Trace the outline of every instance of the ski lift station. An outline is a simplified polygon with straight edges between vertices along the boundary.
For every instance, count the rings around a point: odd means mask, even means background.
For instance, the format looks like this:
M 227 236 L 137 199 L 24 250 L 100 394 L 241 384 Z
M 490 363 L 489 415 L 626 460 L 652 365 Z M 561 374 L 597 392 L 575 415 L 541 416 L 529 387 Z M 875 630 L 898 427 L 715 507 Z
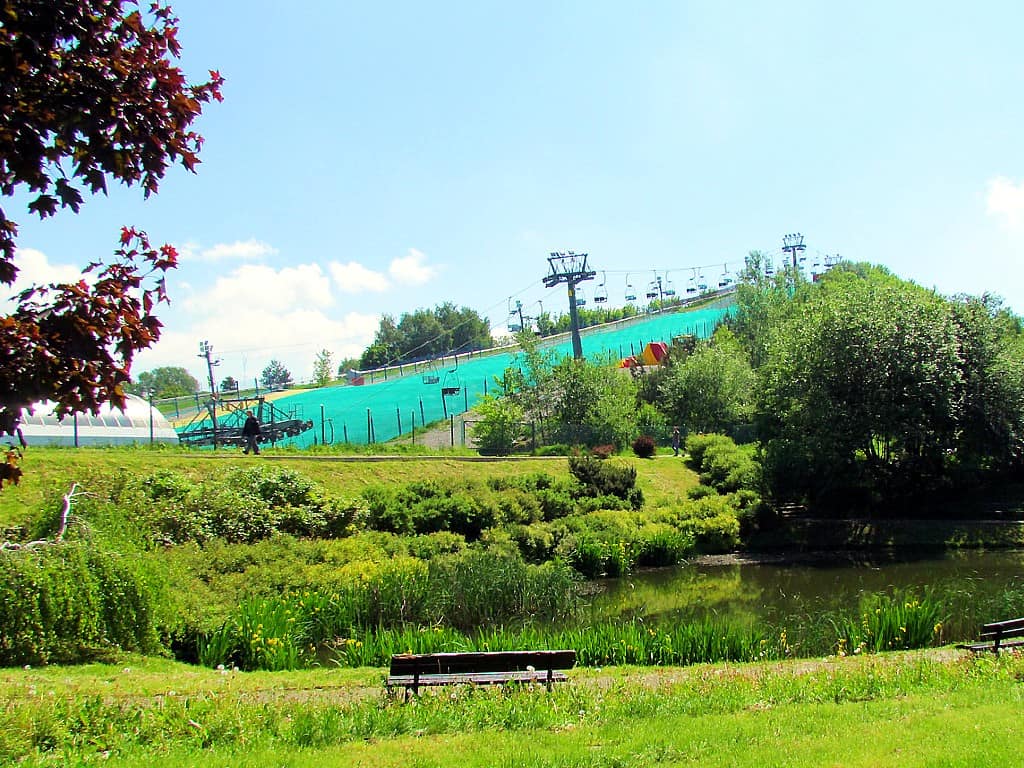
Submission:
M 143 398 L 127 394 L 124 412 L 109 404 L 102 405 L 99 414 L 83 413 L 66 416 L 60 419 L 53 415 L 53 404 L 46 402 L 34 405 L 32 414 L 23 408 L 20 428 L 27 445 L 77 446 L 101 446 L 143 444 L 153 442 L 178 444 L 179 440 L 177 433 L 163 414 Z

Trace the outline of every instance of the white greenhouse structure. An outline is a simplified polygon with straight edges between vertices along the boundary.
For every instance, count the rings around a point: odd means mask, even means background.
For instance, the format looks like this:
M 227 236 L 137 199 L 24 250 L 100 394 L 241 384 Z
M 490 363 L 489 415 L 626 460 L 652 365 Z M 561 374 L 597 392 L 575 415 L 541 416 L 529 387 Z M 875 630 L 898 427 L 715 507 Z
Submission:
M 20 429 L 27 445 L 96 446 L 159 443 L 179 443 L 178 435 L 164 415 L 143 398 L 127 394 L 124 412 L 108 404 L 103 404 L 99 414 L 81 413 L 59 419 L 53 415 L 51 403 L 40 403 L 33 408 L 34 414 L 23 409 Z

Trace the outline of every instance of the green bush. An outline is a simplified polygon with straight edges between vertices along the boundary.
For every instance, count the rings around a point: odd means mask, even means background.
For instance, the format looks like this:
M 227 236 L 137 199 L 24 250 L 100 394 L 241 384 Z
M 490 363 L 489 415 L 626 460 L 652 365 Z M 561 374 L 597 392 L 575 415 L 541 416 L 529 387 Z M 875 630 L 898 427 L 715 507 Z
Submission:
M 732 439 L 724 435 L 713 433 L 697 433 L 688 435 L 685 441 L 685 448 L 687 455 L 687 464 L 696 471 L 700 472 L 704 459 L 705 453 L 713 446 L 734 445 Z
M 118 650 L 152 652 L 158 648 L 153 593 L 143 572 L 132 566 L 132 560 L 82 544 L 71 542 L 28 550 L 0 552 L 0 665 L 54 662 L 77 662 Z
M 674 526 L 664 523 L 648 523 L 641 528 L 638 534 L 636 557 L 636 565 L 644 567 L 662 567 L 676 565 L 695 549 L 695 537 L 692 533 L 685 533 Z
M 642 495 L 636 487 L 636 470 L 633 466 L 616 462 L 600 460 L 587 455 L 576 455 L 569 458 L 569 470 L 582 487 L 584 494 L 591 497 L 612 496 L 628 501 L 636 510 L 642 506 Z

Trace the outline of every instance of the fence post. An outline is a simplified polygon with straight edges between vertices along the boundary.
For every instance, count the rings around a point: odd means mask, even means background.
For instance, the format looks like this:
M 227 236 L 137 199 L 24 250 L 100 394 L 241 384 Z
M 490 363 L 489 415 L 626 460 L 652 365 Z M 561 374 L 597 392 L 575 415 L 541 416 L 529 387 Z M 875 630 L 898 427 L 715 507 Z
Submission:
M 455 441 L 454 414 L 450 417 L 450 425 L 451 445 L 454 449 Z
M 412 410 L 410 415 L 411 423 L 411 444 L 415 446 L 415 410 Z
M 348 445 L 349 443 L 347 428 L 347 424 L 343 422 L 343 435 L 345 444 Z
M 398 435 L 401 436 L 402 434 L 402 425 L 401 421 L 400 408 L 396 406 L 396 415 L 398 431 Z
M 325 408 L 324 404 L 320 404 L 321 430 L 321 445 L 326 445 L 325 417 Z
M 421 417 L 421 425 L 425 425 L 426 421 L 425 420 L 425 414 L 423 400 L 420 396 L 419 402 Z
M 443 409 L 443 416 L 446 420 L 448 418 L 448 414 L 446 400 L 444 395 L 442 393 L 441 397 Z
M 370 408 L 367 408 L 367 445 L 372 444 L 372 429 L 371 412 Z

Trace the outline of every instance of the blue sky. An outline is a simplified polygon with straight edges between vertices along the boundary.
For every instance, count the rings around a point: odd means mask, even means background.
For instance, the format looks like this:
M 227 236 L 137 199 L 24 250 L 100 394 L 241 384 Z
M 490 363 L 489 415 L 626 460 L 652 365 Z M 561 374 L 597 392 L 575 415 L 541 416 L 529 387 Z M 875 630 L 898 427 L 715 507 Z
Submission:
M 298 379 L 310 376 L 315 353 L 324 347 L 340 357 L 356 355 L 371 341 L 379 317 L 448 301 L 476 308 L 503 330 L 510 295 L 532 308 L 565 311 L 565 292 L 542 287 L 550 250 L 588 251 L 592 268 L 605 271 L 611 302 L 622 304 L 627 271 L 638 288 L 659 272 L 681 289 L 698 265 L 715 278 L 754 249 L 779 254 L 784 233 L 803 232 L 810 261 L 827 253 L 884 264 L 898 274 L 943 292 L 997 292 L 1017 314 L 1024 312 L 1024 57 L 1019 52 L 1024 6 L 1011 2 L 949 3 L 478 2 L 382 3 L 171 0 L 181 20 L 182 65 L 195 81 L 216 68 L 226 77 L 223 103 L 209 106 L 197 127 L 207 140 L 196 176 L 176 168 L 148 202 L 137 189 L 119 189 L 45 222 L 33 221 L 18 204 L 4 207 L 21 225 L 19 244 L 26 279 L 51 280 L 113 251 L 121 225 L 135 225 L 182 250 L 181 266 L 168 281 L 173 303 L 162 311 L 166 336 L 138 359 L 135 370 L 181 364 L 199 376 L 198 342 L 206 338 L 223 361 L 217 374 L 252 380 L 272 357 L 283 361 Z

